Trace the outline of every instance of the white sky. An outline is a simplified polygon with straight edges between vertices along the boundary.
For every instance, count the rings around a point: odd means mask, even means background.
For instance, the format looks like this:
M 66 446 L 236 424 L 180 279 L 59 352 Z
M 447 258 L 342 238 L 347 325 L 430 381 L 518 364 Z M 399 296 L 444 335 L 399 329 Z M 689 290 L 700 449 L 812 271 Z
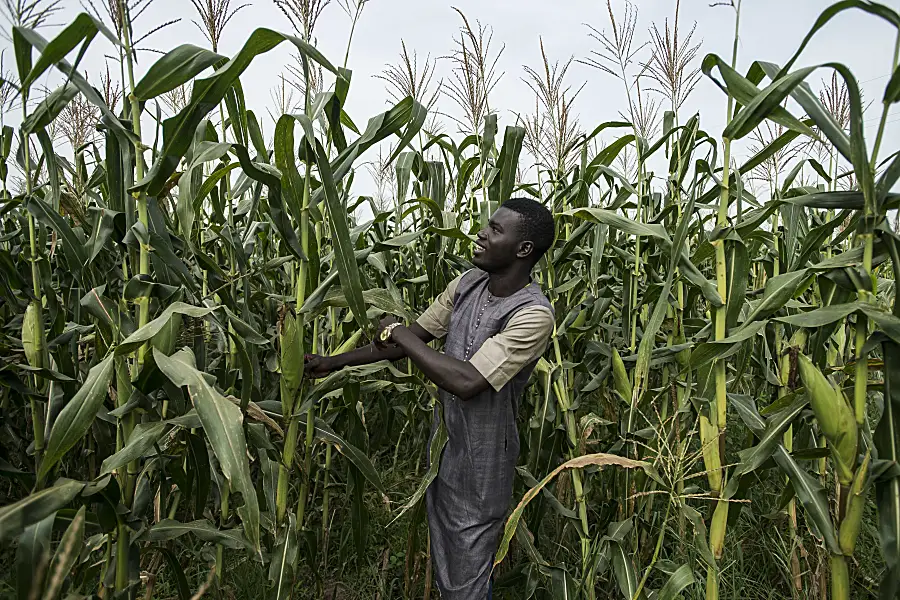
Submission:
M 383 81 L 373 77 L 397 59 L 403 39 L 423 62 L 426 54 L 436 58 L 450 53 L 461 21 L 450 5 L 458 7 L 471 19 L 493 27 L 495 50 L 505 46 L 499 65 L 505 74 L 491 97 L 491 106 L 499 108 L 500 128 L 515 121 L 514 112 L 528 112 L 534 108 L 534 97 L 522 79 L 524 65 L 540 67 L 539 36 L 551 61 L 588 57 L 597 44 L 588 35 L 587 22 L 600 30 L 611 30 L 605 0 L 369 0 L 353 39 L 348 66 L 354 71 L 346 110 L 360 127 L 389 104 Z M 875 100 L 867 115 L 867 139 L 871 146 L 882 107 L 880 100 L 890 72 L 896 31 L 882 20 L 858 11 L 844 12 L 816 37 L 801 57 L 798 67 L 839 60 L 853 70 L 868 100 Z M 832 2 L 824 0 L 744 0 L 738 68 L 743 73 L 754 59 L 784 64 L 821 11 Z M 575 62 L 568 72 L 568 81 L 574 89 L 586 84 L 575 105 L 584 129 L 591 130 L 599 123 L 617 119 L 626 102 L 621 82 L 607 74 Z M 698 58 L 710 52 L 730 58 L 735 11 L 727 7 L 709 7 L 709 0 L 682 0 L 680 21 L 683 34 L 697 21 L 695 40 L 703 42 Z M 190 0 L 155 0 L 136 26 L 139 34 L 164 21 L 180 17 L 181 21 L 153 35 L 144 45 L 165 50 L 186 42 L 207 47 L 207 42 L 192 21 L 196 16 Z M 271 92 L 290 57 L 288 44 L 256 59 L 241 79 L 249 106 L 262 118 L 266 138 L 274 131 L 266 109 L 273 106 Z M 291 26 L 270 0 L 254 0 L 226 28 L 219 52 L 231 57 L 257 26 L 289 31 Z M 723 131 L 726 99 L 719 89 L 704 77 L 681 111 L 682 119 L 700 110 L 702 128 L 716 138 Z M 318 48 L 336 64 L 342 63 L 351 21 L 335 0 L 331 1 L 315 30 Z M 661 28 L 675 10 L 675 0 L 640 0 L 635 46 L 648 40 L 647 30 L 653 21 Z M 112 53 L 107 41 L 98 36 L 80 69 L 89 71 L 93 83 L 98 86 L 105 53 Z M 883 149 L 893 151 L 900 136 L 900 108 L 893 106 Z M 66 11 L 54 21 L 62 23 L 82 8 L 77 0 L 65 0 Z M 451 65 L 448 60 L 438 60 L 435 81 L 448 77 Z M 141 54 L 138 77 L 156 60 L 157 54 Z M 809 81 L 818 90 L 820 80 L 831 76 L 831 71 L 823 68 Z M 358 176 L 356 193 L 371 193 L 371 183 Z M 438 102 L 442 111 L 452 112 L 454 107 L 447 97 Z M 612 0 L 618 18 L 623 17 L 623 0 Z M 900 10 L 900 0 L 881 0 L 896 10 Z M 11 51 L 5 57 L 6 69 L 13 69 Z M 448 123 L 445 130 L 455 134 L 455 125 Z M 371 150 L 362 160 L 371 160 L 376 151 Z

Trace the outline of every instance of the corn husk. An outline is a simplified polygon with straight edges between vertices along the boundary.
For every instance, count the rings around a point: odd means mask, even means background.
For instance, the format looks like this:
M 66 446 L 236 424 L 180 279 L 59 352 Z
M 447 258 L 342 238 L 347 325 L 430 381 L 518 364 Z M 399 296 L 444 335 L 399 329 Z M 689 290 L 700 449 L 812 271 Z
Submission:
M 827 439 L 832 452 L 839 481 L 844 485 L 848 485 L 852 482 L 857 453 L 858 430 L 853 411 L 842 391 L 834 387 L 821 371 L 802 353 L 799 357 L 799 370 L 812 407 L 817 419 L 820 429 Z
M 583 327 L 586 321 L 587 315 L 587 309 L 582 309 L 576 317 L 572 323 L 572 327 L 579 328 Z
M 870 452 L 867 451 L 863 460 L 855 475 L 849 492 L 846 511 L 839 530 L 839 544 L 842 552 L 849 557 L 853 554 L 859 534 L 867 497 L 865 486 L 870 459 Z
M 700 435 L 704 462 L 710 487 L 717 494 L 721 492 L 722 488 L 722 476 L 721 461 L 719 449 L 719 431 L 717 427 L 711 423 L 705 415 L 700 415 Z
M 173 313 L 168 321 L 156 335 L 152 338 L 151 343 L 152 347 L 158 350 L 167 356 L 172 354 L 180 332 L 182 323 L 182 315 L 178 313 Z
M 42 345 L 43 334 L 42 325 L 39 321 L 38 314 L 38 308 L 35 302 L 30 302 L 24 316 L 22 328 L 22 342 L 27 360 L 29 365 L 36 368 L 42 367 Z
M 717 504 L 713 514 L 710 526 L 710 548 L 717 560 L 723 556 L 725 535 L 727 525 L 728 509 L 728 501 L 720 500 Z
M 334 354 L 342 354 L 350 351 L 356 348 L 357 345 L 362 337 L 363 333 L 363 329 L 359 329 L 346 340 L 335 350 Z
M 612 362 L 612 369 L 615 389 L 626 402 L 630 402 L 632 395 L 632 387 L 623 361 L 617 350 L 613 347 Z
M 280 343 L 280 365 L 281 372 L 280 389 L 284 415 L 286 419 L 290 413 L 294 398 L 301 385 L 303 373 L 304 358 L 302 350 L 302 334 L 299 330 L 298 322 L 292 314 L 287 314 L 284 319 L 282 327 Z

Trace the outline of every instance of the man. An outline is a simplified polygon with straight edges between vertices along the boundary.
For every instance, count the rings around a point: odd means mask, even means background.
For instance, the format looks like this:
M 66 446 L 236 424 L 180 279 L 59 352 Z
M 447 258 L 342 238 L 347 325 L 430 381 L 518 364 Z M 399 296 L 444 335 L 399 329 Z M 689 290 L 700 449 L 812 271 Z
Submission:
M 530 276 L 532 269 L 554 242 L 554 221 L 548 209 L 531 199 L 517 198 L 505 202 L 493 215 L 484 229 L 478 233 L 472 261 L 475 267 L 453 280 L 415 324 L 406 327 L 392 319 L 382 321 L 374 344 L 339 356 L 311 356 L 305 371 L 318 378 L 341 368 L 408 357 L 439 389 L 449 439 L 442 454 L 438 475 L 428 489 L 426 501 L 436 579 L 443 600 L 483 600 L 490 597 L 492 563 L 510 503 L 519 444 L 516 422 L 519 400 L 536 363 L 546 349 L 554 328 L 553 308 Z M 434 339 L 446 337 L 443 354 L 426 345 Z M 431 435 L 437 427 L 437 409 Z

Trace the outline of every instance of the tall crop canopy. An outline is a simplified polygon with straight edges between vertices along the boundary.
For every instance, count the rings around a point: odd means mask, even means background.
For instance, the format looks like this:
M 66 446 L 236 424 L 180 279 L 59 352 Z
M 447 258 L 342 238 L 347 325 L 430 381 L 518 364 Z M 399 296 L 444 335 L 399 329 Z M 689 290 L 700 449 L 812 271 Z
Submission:
M 496 208 L 512 197 L 533 197 L 553 212 L 557 239 L 532 273 L 555 309 L 555 329 L 518 406 L 519 451 L 513 497 L 494 563 L 495 595 L 512 598 L 897 598 L 900 591 L 900 317 L 897 295 L 900 153 L 889 123 L 900 94 L 900 14 L 869 0 L 844 0 L 824 9 L 779 65 L 742 56 L 742 0 L 717 3 L 735 24 L 732 54 L 702 54 L 699 36 L 675 19 L 639 32 L 636 7 L 607 2 L 608 24 L 588 27 L 594 51 L 576 60 L 591 78 L 577 85 L 573 61 L 553 62 L 541 40 L 542 65 L 523 70 L 536 109 L 512 120 L 496 106 L 502 49 L 490 28 L 458 11 L 461 27 L 444 64 L 402 45 L 399 62 L 379 74 L 391 101 L 367 120 L 347 113 L 354 79 L 351 43 L 369 2 L 340 0 L 352 24 L 344 56 L 326 56 L 315 43 L 318 18 L 334 9 L 322 0 L 273 0 L 285 20 L 251 32 L 228 53 L 219 44 L 254 8 L 224 0 L 194 0 L 162 19 L 193 19 L 205 38 L 148 54 L 159 6 L 149 0 L 91 1 L 60 28 L 62 1 L 1 0 L 9 45 L 0 88 L 0 487 L 0 591 L 22 598 L 144 597 L 435 598 L 425 498 L 449 438 L 437 389 L 409 359 L 348 367 L 318 379 L 303 373 L 310 356 L 343 354 L 369 343 L 384 315 L 411 323 L 472 263 L 473 241 Z M 897 38 L 892 55 L 870 57 L 889 68 L 873 97 L 840 58 L 808 66 L 806 47 L 854 15 Z M 624 111 L 597 125 L 580 120 L 575 99 L 593 82 L 622 84 Z M 719 131 L 683 107 L 701 79 L 712 83 L 727 119 Z M 274 107 L 248 106 L 255 68 L 291 56 L 272 94 Z M 105 72 L 84 71 L 96 53 L 109 63 Z

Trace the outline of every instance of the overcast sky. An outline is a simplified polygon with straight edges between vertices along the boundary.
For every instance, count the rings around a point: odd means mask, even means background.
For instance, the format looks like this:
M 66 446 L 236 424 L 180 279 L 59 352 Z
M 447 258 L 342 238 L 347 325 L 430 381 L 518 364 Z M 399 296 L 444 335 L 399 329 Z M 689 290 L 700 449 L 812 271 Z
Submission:
M 599 30 L 611 30 L 605 0 L 369 0 L 355 32 L 348 65 L 354 73 L 346 112 L 360 125 L 389 104 L 384 82 L 376 77 L 388 64 L 396 63 L 403 39 L 409 50 L 417 52 L 420 60 L 448 55 L 462 21 L 451 6 L 459 7 L 471 20 L 493 27 L 495 52 L 504 49 L 498 66 L 504 73 L 491 98 L 491 105 L 499 110 L 500 128 L 515 121 L 515 113 L 533 110 L 535 97 L 523 81 L 523 65 L 540 66 L 540 37 L 551 61 L 587 58 L 598 44 L 589 37 L 587 23 Z M 805 66 L 838 60 L 852 68 L 868 100 L 875 100 L 866 117 L 868 142 L 872 143 L 881 109 L 880 99 L 890 73 L 896 30 L 879 19 L 858 11 L 848 11 L 832 22 L 811 43 L 797 64 Z M 828 0 L 744 0 L 738 61 L 742 73 L 754 59 L 783 64 L 794 52 Z M 590 130 L 601 122 L 616 119 L 626 102 L 621 82 L 607 74 L 576 62 L 570 67 L 567 79 L 572 88 L 584 87 L 575 105 L 584 129 Z M 682 0 L 680 21 L 683 36 L 696 20 L 695 41 L 703 41 L 698 60 L 709 52 L 730 58 L 735 14 L 730 7 L 709 7 L 710 0 Z M 165 21 L 181 17 L 180 21 L 151 36 L 143 45 L 166 50 L 184 42 L 209 46 L 192 21 L 197 17 L 189 0 L 155 0 L 136 25 L 139 34 Z M 241 78 L 249 107 L 263 118 L 266 138 L 274 131 L 266 109 L 273 107 L 272 91 L 291 56 L 287 44 L 255 60 Z M 270 0 L 254 0 L 227 25 L 219 52 L 231 57 L 257 26 L 289 31 L 291 26 Z M 351 21 L 335 0 L 326 7 L 314 33 L 319 49 L 337 65 L 343 61 Z M 717 138 L 724 127 L 725 99 L 720 90 L 704 77 L 681 111 L 683 118 L 699 110 L 702 128 Z M 648 28 L 655 22 L 662 29 L 675 10 L 675 0 L 640 0 L 635 47 L 648 39 Z M 111 46 L 98 36 L 81 69 L 97 75 Z M 897 149 L 893 140 L 900 139 L 900 109 L 895 108 L 889 120 L 886 148 Z M 64 0 L 65 14 L 54 19 L 60 24 L 81 8 L 76 0 Z M 434 83 L 449 76 L 452 67 L 447 59 L 438 60 Z M 158 56 L 144 52 L 140 57 L 138 78 Z M 809 82 L 819 89 L 821 79 L 831 77 L 831 70 L 820 69 Z M 611 1 L 617 17 L 622 18 L 624 1 Z M 447 97 L 438 103 L 443 111 L 453 112 L 454 107 Z M 899 11 L 900 0 L 881 0 Z M 6 52 L 6 69 L 13 68 L 11 52 Z M 445 130 L 455 134 L 455 125 L 448 123 Z M 99 86 L 98 75 L 90 79 Z

